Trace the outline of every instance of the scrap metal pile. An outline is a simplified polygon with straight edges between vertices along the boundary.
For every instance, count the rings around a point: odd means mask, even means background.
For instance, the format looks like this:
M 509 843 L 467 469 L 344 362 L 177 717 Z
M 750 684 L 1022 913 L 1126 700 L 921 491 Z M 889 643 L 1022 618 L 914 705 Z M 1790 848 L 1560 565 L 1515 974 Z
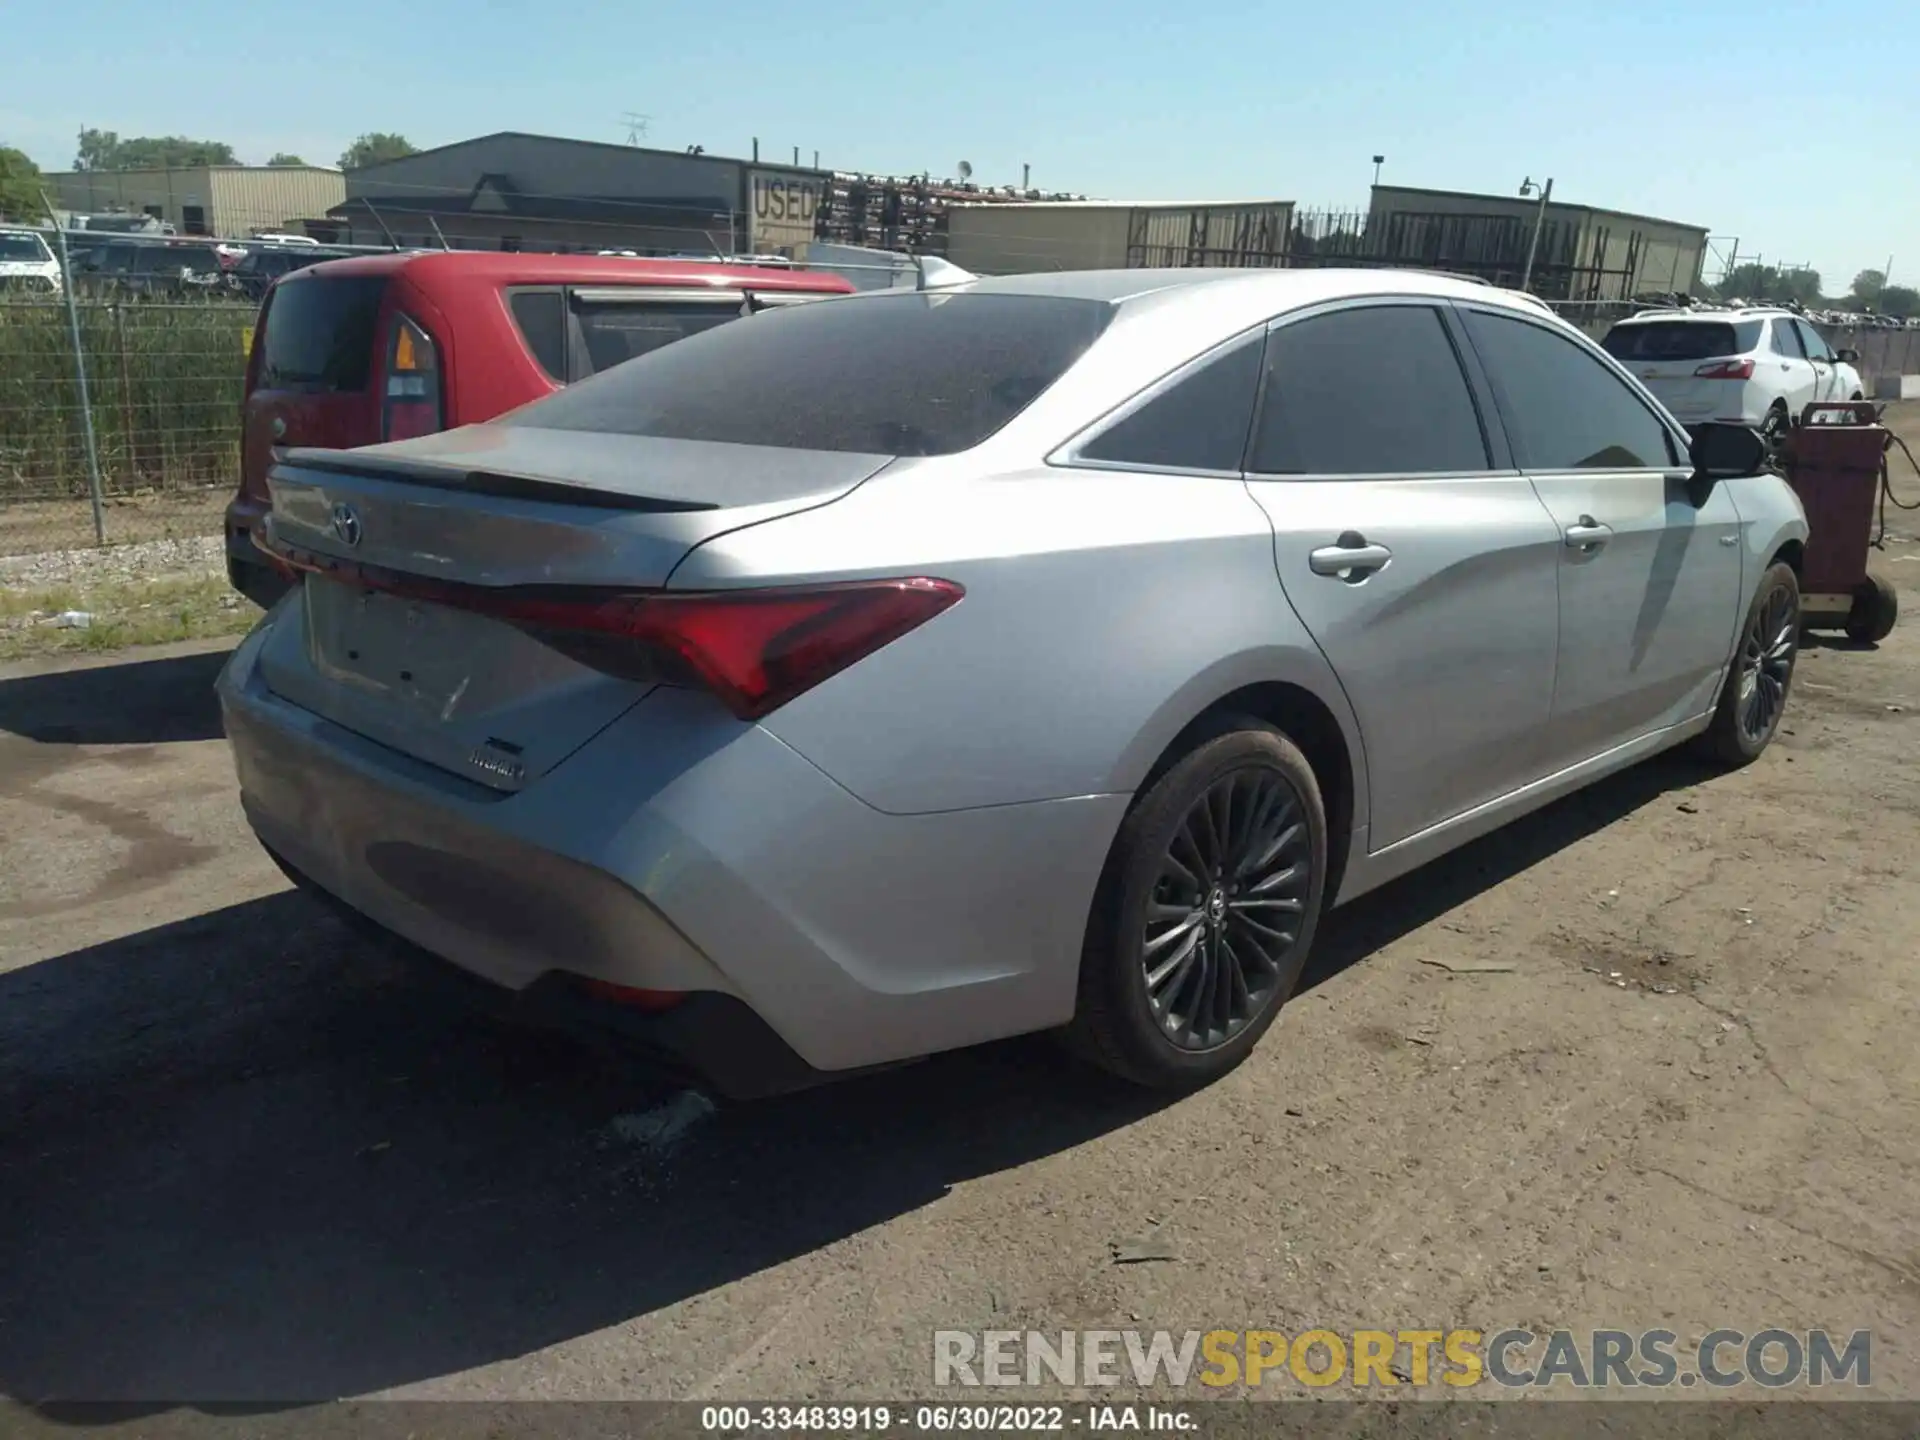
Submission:
M 946 215 L 953 204 L 1003 203 L 1008 204 L 1086 199 L 1081 196 L 1005 186 L 995 188 L 955 179 L 936 180 L 927 175 L 891 176 L 835 171 L 815 215 L 816 240 L 915 253 L 944 254 L 946 246 Z

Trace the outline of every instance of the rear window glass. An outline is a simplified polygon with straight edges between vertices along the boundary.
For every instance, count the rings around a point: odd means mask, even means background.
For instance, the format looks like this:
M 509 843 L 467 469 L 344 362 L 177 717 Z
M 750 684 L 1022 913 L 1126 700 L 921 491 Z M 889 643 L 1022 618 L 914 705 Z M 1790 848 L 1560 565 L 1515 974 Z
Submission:
M 1724 322 L 1666 321 L 1616 326 L 1604 338 L 1602 348 L 1619 360 L 1692 360 L 1744 354 L 1758 347 L 1762 329 L 1761 321 Z
M 505 423 L 550 428 L 894 456 L 944 455 L 971 448 L 996 432 L 1056 381 L 1089 348 L 1111 320 L 1111 305 L 1065 297 L 915 293 L 856 298 L 770 310 L 674 343 L 519 411 Z
M 386 283 L 385 277 L 313 277 L 287 281 L 270 295 L 266 316 L 260 384 L 265 388 L 326 393 L 363 392 L 370 378 L 379 308 Z
M 601 301 L 584 299 L 576 300 L 576 310 L 585 354 L 581 370 L 584 374 L 596 374 L 740 317 L 742 302 Z

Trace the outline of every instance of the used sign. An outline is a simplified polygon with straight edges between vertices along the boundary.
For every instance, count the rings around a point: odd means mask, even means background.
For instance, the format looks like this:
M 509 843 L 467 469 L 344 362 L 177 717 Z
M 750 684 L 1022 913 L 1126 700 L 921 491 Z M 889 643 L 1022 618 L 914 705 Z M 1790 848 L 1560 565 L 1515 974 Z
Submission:
M 756 253 L 773 254 L 803 246 L 813 239 L 815 219 L 822 199 L 823 181 L 819 176 L 791 172 L 751 171 L 749 177 L 750 249 Z

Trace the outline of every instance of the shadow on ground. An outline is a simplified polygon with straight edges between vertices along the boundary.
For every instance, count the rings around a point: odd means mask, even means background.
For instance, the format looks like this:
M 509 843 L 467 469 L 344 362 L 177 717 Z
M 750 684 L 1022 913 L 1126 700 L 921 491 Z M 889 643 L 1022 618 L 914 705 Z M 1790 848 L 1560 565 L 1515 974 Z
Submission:
M 0 1390 L 22 1400 L 293 1401 L 359 1394 L 515 1357 L 694 1297 L 937 1200 L 956 1182 L 1020 1165 L 1127 1126 L 1164 1101 L 1108 1087 L 1036 1038 L 997 1045 L 759 1105 L 723 1110 L 665 1154 L 621 1141 L 612 1122 L 666 1098 L 668 1082 L 639 1065 L 612 1066 L 571 1041 L 513 1027 L 459 1000 L 463 984 L 362 946 L 299 895 L 286 892 L 0 975 Z M 1334 915 L 1306 983 L 1319 985 L 1380 946 L 1700 774 L 1673 760 L 1642 767 L 1522 822 Z
M 0 730 L 46 744 L 155 744 L 218 738 L 224 733 L 213 686 L 229 651 L 224 647 L 208 652 L 55 671 L 0 680 Z

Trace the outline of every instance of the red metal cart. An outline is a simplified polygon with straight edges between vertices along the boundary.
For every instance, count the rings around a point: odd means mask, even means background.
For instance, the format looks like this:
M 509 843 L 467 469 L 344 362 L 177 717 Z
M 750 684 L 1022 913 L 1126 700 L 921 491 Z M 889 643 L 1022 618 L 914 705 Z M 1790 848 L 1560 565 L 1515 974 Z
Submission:
M 1807 516 L 1810 532 L 1801 569 L 1803 613 L 1808 628 L 1841 629 L 1856 641 L 1877 642 L 1891 632 L 1897 619 L 1897 594 L 1892 584 L 1867 569 L 1874 517 L 1891 440 L 1874 403 L 1859 401 L 1810 404 L 1784 443 L 1785 476 L 1799 497 Z

